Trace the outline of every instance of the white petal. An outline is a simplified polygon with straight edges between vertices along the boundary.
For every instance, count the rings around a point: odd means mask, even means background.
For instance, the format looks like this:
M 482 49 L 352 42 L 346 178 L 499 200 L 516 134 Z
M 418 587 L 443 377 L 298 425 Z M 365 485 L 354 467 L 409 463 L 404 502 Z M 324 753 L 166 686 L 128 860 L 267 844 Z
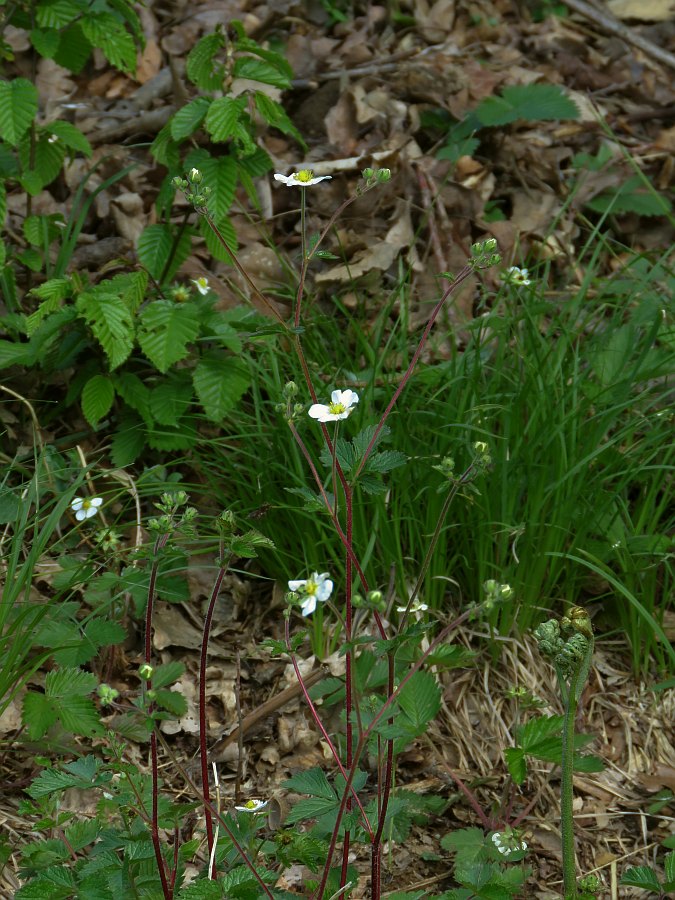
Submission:
M 97 511 L 96 507 L 92 506 L 91 506 L 85 510 L 81 511 L 84 512 L 84 516 L 87 520 L 88 519 L 96 515 Z
M 90 502 L 92 506 L 99 508 L 103 503 L 103 499 L 98 497 L 94 497 L 96 498 L 92 498 Z
M 318 584 L 317 590 L 315 595 L 318 601 L 325 602 L 331 595 L 333 588 L 333 583 L 331 579 L 326 579 Z
M 75 497 L 71 503 L 71 509 L 76 512 L 82 508 L 84 502 L 83 498 Z
M 87 515 L 87 511 L 83 509 L 79 509 L 76 513 L 76 518 L 79 522 L 84 520 L 88 517 Z
M 315 596 L 311 595 L 306 598 L 301 607 L 301 612 L 304 617 L 311 614 L 315 611 L 317 604 L 317 600 Z
M 282 175 L 282 174 L 275 173 L 274 175 L 274 179 L 283 183 L 287 185 L 292 181 L 292 177 Z
M 329 421 L 331 420 L 324 417 L 330 416 L 330 414 L 328 406 L 321 404 L 313 404 L 308 411 L 308 415 L 313 418 L 317 419 L 320 421 Z
M 293 580 L 288 582 L 288 586 L 289 590 L 294 592 L 302 590 L 307 584 L 307 580 Z

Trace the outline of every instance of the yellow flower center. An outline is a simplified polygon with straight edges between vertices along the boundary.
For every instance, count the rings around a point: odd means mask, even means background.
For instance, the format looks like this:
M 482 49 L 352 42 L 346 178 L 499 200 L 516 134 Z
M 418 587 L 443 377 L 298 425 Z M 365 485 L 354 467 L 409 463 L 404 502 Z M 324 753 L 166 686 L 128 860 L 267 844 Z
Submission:
M 314 176 L 312 170 L 302 170 L 295 174 L 295 180 L 302 182 L 308 182 L 312 180 Z
M 317 583 L 316 583 L 310 579 L 307 582 L 305 589 L 306 595 L 312 596 L 316 594 L 318 587 Z
M 338 415 L 344 413 L 346 409 L 345 405 L 341 403 L 335 403 L 331 402 L 328 406 L 329 412 L 333 415 Z
M 257 804 L 255 800 L 250 800 L 245 803 L 246 808 L 248 809 L 252 809 L 256 808 Z
M 82 509 L 86 510 L 92 507 L 92 503 L 90 499 L 84 499 L 82 505 Z

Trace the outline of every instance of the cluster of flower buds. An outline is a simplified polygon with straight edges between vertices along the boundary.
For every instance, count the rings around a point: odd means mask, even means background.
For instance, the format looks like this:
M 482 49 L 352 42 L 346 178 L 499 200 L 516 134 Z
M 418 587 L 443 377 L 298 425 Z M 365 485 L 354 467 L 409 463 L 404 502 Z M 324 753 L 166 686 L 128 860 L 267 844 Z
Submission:
M 211 188 L 207 186 L 202 186 L 203 176 L 201 172 L 196 168 L 192 168 L 188 174 L 187 178 L 183 178 L 176 176 L 173 180 L 173 186 L 184 193 L 188 201 L 197 209 L 204 209 L 212 192 Z
M 492 836 L 492 840 L 497 851 L 501 854 L 507 857 L 515 853 L 524 852 L 528 846 L 527 842 L 521 840 L 518 831 L 507 826 L 502 832 L 495 832 Z
M 158 535 L 164 535 L 172 533 L 177 527 L 189 532 L 192 528 L 194 521 L 198 514 L 196 508 L 186 506 L 179 518 L 178 511 L 188 502 L 188 494 L 184 491 L 178 491 L 174 493 L 166 492 L 161 495 L 160 502 L 154 505 L 163 514 L 148 520 L 148 529 Z
M 361 194 L 377 185 L 386 183 L 391 180 L 391 170 L 387 168 L 375 169 L 367 167 L 361 173 L 366 185 L 357 187 L 357 194 Z
M 296 402 L 295 399 L 298 393 L 298 387 L 295 382 L 290 381 L 285 384 L 282 393 L 282 399 L 275 407 L 276 411 L 284 415 L 288 422 L 294 421 L 305 413 L 305 408 L 304 404 Z
M 474 443 L 473 448 L 475 454 L 473 462 L 474 467 L 477 471 L 484 472 L 488 470 L 492 463 L 492 457 L 487 443 L 480 441 Z
M 491 610 L 496 604 L 506 601 L 512 598 L 514 592 L 510 585 L 500 583 L 492 579 L 490 579 L 484 582 L 483 587 L 485 594 L 485 601 L 484 605 L 487 610 Z
M 501 259 L 500 253 L 496 252 L 498 245 L 496 239 L 492 238 L 481 242 L 474 243 L 471 248 L 471 257 L 468 262 L 473 270 L 488 268 L 499 263 Z
M 97 691 L 101 705 L 106 706 L 111 705 L 119 696 L 119 691 L 107 684 L 103 683 L 98 686 Z

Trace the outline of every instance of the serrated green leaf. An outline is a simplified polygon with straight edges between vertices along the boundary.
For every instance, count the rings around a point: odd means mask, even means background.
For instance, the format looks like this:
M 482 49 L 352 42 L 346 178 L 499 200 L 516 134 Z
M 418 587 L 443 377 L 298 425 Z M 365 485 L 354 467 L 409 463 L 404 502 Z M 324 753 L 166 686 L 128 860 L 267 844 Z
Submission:
M 171 119 L 159 132 L 150 147 L 150 151 L 153 157 L 161 164 L 172 170 L 178 169 L 180 164 L 180 151 L 178 146 L 171 136 Z M 171 178 L 167 177 L 165 183 L 170 187 L 172 200 L 176 191 L 171 182 Z
M 92 53 L 92 46 L 85 36 L 79 22 L 75 22 L 60 32 L 60 41 L 58 50 L 54 57 L 55 62 L 77 75 L 83 68 Z
M 133 38 L 113 14 L 105 12 L 88 12 L 81 22 L 81 26 L 85 36 L 93 46 L 101 50 L 108 61 L 115 67 L 123 71 L 133 74 L 136 68 L 136 46 Z
M 212 102 L 209 98 L 203 97 L 197 97 L 177 111 L 173 116 L 170 122 L 170 130 L 171 136 L 174 141 L 181 141 L 192 135 L 199 128 L 206 117 Z
M 440 710 L 441 700 L 441 692 L 437 680 L 430 671 L 418 671 L 412 675 L 401 691 L 398 697 L 398 703 L 402 711 L 407 717 L 414 728 L 420 732 L 425 730 L 427 725 L 433 720 Z
M 188 54 L 186 65 L 186 75 L 200 90 L 209 91 L 221 89 L 224 76 L 224 67 L 222 63 L 216 62 L 215 58 L 225 44 L 224 34 L 216 32 L 202 38 Z
M 137 254 L 140 262 L 155 280 L 165 282 L 170 280 L 189 254 L 191 246 L 191 238 L 188 231 L 182 231 L 177 238 L 174 230 L 170 225 L 156 224 L 145 228 L 139 238 L 137 246 Z
M 159 665 L 153 669 L 152 682 L 154 688 L 161 688 L 174 683 L 185 673 L 186 669 L 185 665 L 181 662 L 177 661 L 173 661 L 168 663 Z
M 231 411 L 250 385 L 250 374 L 248 368 L 238 359 L 216 353 L 203 356 L 195 369 L 193 375 L 195 390 L 206 415 L 210 420 L 218 423 L 222 421 L 226 414 Z
M 365 465 L 367 472 L 385 474 L 395 468 L 406 465 L 408 458 L 405 454 L 398 451 L 388 450 L 371 454 Z
M 102 347 L 108 359 L 111 369 L 115 369 L 128 358 L 133 348 L 133 321 L 130 311 L 118 296 L 94 289 L 79 295 L 76 302 L 76 307 L 81 317 L 85 320 Z
M 110 455 L 114 466 L 118 468 L 124 468 L 134 463 L 142 452 L 146 443 L 145 430 L 142 424 L 138 419 L 128 416 L 124 416 L 117 431 L 112 437 Z
M 524 751 L 520 748 L 505 748 L 504 753 L 506 764 L 514 783 L 519 785 L 523 784 L 527 776 L 527 765 Z
M 625 886 L 632 886 L 660 893 L 660 885 L 656 874 L 650 867 L 644 866 L 628 868 L 621 878 L 620 885 Z
M 113 375 L 113 384 L 116 391 L 129 406 L 138 412 L 145 420 L 150 421 L 152 417 L 150 403 L 150 390 L 141 380 L 137 375 L 129 372 L 124 372 Z
M 144 353 L 160 372 L 166 373 L 171 366 L 188 355 L 187 345 L 195 339 L 199 331 L 199 323 L 194 305 L 189 303 L 179 305 L 167 300 L 157 300 L 146 307 L 141 314 L 138 341 Z
M 300 793 L 329 800 L 333 800 L 337 799 L 337 794 L 331 785 L 322 769 L 316 767 L 309 770 L 298 772 L 284 783 L 284 789 Z
M 98 424 L 109 412 L 114 401 L 115 391 L 109 376 L 98 374 L 90 378 L 83 388 L 81 400 L 83 414 L 92 427 L 96 428 Z
M 22 180 L 28 184 L 28 179 L 35 179 L 35 184 L 39 184 L 41 189 L 52 182 L 60 173 L 66 153 L 66 146 L 58 141 L 50 142 L 48 134 L 42 133 L 32 146 L 27 138 L 20 143 L 19 154 L 23 168 Z M 30 191 L 34 193 L 34 185 L 30 184 Z
M 11 81 L 0 81 L 0 137 L 12 146 L 16 146 L 28 130 L 37 115 L 38 109 L 38 93 L 36 88 L 29 80 L 22 78 L 16 78 Z
M 234 69 L 234 76 L 238 78 L 243 78 L 271 85 L 281 89 L 288 89 L 291 85 L 291 81 L 288 75 L 280 70 L 277 66 L 265 60 L 249 56 L 236 58 Z
M 205 122 L 206 129 L 214 141 L 223 142 L 235 136 L 237 123 L 245 107 L 246 97 L 233 98 L 229 97 L 221 97 L 211 103 Z
M 188 410 L 193 398 L 193 386 L 190 380 L 177 377 L 158 384 L 151 392 L 150 399 L 150 406 L 154 419 L 162 425 L 168 425 L 175 426 Z
M 71 287 L 69 278 L 50 279 L 38 288 L 32 290 L 31 294 L 42 298 L 43 302 L 26 320 L 26 333 L 29 337 L 33 335 L 44 319 L 49 315 L 61 308 L 63 300 L 68 296 Z
M 58 50 L 60 42 L 60 36 L 58 31 L 52 28 L 40 29 L 36 28 L 31 30 L 30 35 L 30 39 L 33 46 L 41 57 L 51 59 L 54 57 Z
M 649 188 L 645 183 L 643 176 L 634 176 L 627 179 L 616 188 L 596 196 L 586 203 L 587 207 L 599 213 L 605 213 L 610 212 L 617 215 L 631 213 L 649 217 L 653 216 L 666 215 L 672 210 L 672 206 L 666 197 Z
M 72 22 L 82 11 L 85 5 L 75 0 L 42 0 L 36 6 L 36 20 L 38 25 L 43 28 L 59 28 Z
M 185 696 L 181 692 L 165 689 L 157 689 L 155 699 L 158 706 L 175 716 L 182 716 L 186 714 L 188 708 Z
M 301 134 L 286 113 L 283 107 L 276 101 L 272 99 L 262 92 L 255 92 L 255 98 L 256 106 L 262 118 L 271 125 L 284 133 L 292 135 L 302 147 L 306 148 L 307 146 Z
M 232 264 L 231 255 L 223 245 L 213 231 L 205 217 L 200 217 L 199 229 L 201 234 L 204 238 L 209 253 L 217 260 Z M 238 248 L 238 244 L 234 227 L 229 219 L 223 218 L 215 222 L 216 226 L 227 245 L 235 254 Z
M 70 123 L 65 121 L 57 120 L 51 122 L 44 126 L 44 130 L 61 140 L 66 147 L 80 152 L 87 157 L 91 157 L 93 151 L 91 145 L 86 137 L 80 130 Z
M 518 120 L 539 121 L 577 119 L 580 114 L 578 107 L 557 85 L 547 84 L 531 84 L 527 85 L 516 85 L 505 88 L 500 96 L 484 98 L 473 113 L 483 126 L 492 127 L 507 124 Z
M 518 741 L 525 752 L 532 752 L 543 742 L 552 737 L 559 735 L 562 730 L 564 722 L 564 716 L 538 716 L 527 723 L 518 730 Z
M 42 694 L 38 694 L 30 691 L 25 694 L 23 703 L 22 720 L 27 729 L 29 737 L 33 740 L 41 738 L 58 719 L 58 713 L 51 699 Z

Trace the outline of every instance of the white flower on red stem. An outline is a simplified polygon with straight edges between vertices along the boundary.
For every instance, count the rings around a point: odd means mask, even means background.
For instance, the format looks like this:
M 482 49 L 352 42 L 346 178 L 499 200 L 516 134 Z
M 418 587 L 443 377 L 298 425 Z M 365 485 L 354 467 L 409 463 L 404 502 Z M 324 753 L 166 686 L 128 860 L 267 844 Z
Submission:
M 248 800 L 243 806 L 234 806 L 235 810 L 248 813 L 255 814 L 260 812 L 267 806 L 269 801 L 265 801 L 257 799 Z
M 333 176 L 321 176 L 315 177 L 312 170 L 306 170 L 301 170 L 288 176 L 276 173 L 275 172 L 274 179 L 288 186 L 296 186 L 305 187 L 314 185 L 324 180 L 330 180 Z
M 313 404 L 308 411 L 309 416 L 323 423 L 331 421 L 336 421 L 348 418 L 354 407 L 359 401 L 358 395 L 350 389 L 342 391 L 337 389 L 331 393 L 331 401 L 328 405 L 320 404 Z
M 328 600 L 333 590 L 333 582 L 330 578 L 328 573 L 320 573 L 314 572 L 311 577 L 305 580 L 292 580 L 287 583 L 290 591 L 297 593 L 302 597 L 301 611 L 303 616 L 311 615 L 315 610 L 318 602 L 324 602 Z

